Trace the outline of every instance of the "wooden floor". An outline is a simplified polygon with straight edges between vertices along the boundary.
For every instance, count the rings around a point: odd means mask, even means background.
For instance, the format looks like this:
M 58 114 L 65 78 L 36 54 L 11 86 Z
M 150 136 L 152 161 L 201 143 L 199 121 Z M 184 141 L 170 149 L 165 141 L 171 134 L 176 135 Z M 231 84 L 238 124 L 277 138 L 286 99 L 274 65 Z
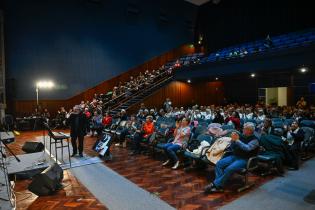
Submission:
M 20 210 L 28 209 L 33 210 L 46 209 L 44 210 L 53 209 L 55 210 L 68 209 L 100 210 L 107 209 L 104 205 L 99 202 L 71 173 L 67 170 L 65 170 L 63 184 L 65 187 L 57 192 L 56 194 L 49 196 L 43 196 L 39 197 L 27 190 L 28 185 L 32 180 L 23 180 L 15 182 L 15 190 L 17 198 L 17 209 Z M 22 132 L 21 135 L 16 137 L 16 142 L 9 145 L 10 148 L 17 154 L 22 154 L 24 153 L 21 149 L 25 141 L 35 141 L 35 137 L 43 134 L 40 130 L 35 132 Z
M 104 162 L 104 164 L 136 184 L 159 197 L 172 206 L 178 209 L 215 209 L 237 198 L 245 193 L 249 193 L 249 191 L 238 193 L 234 191 L 241 183 L 240 177 L 234 177 L 230 184 L 230 186 L 225 193 L 221 193 L 210 195 L 203 195 L 203 187 L 213 180 L 214 173 L 212 166 L 205 170 L 198 171 L 186 172 L 181 168 L 177 170 L 173 170 L 168 167 L 161 167 L 163 155 L 159 154 L 155 157 L 144 155 L 132 156 L 128 155 L 128 149 L 112 146 L 112 152 L 114 159 L 109 162 Z M 17 202 L 18 209 L 99 209 L 107 209 L 68 171 L 64 172 L 65 177 L 63 183 L 66 187 L 53 196 L 37 197 L 26 190 L 29 180 L 16 182 Z M 23 132 L 20 137 L 16 137 L 16 142 L 10 145 L 13 150 L 19 154 L 23 153 L 21 148 L 25 140 L 34 140 L 36 136 L 42 135 L 42 132 Z M 98 155 L 91 149 L 96 138 L 86 137 L 85 141 L 84 151 L 87 155 L 94 156 Z M 255 188 L 271 178 L 262 178 L 254 175 L 250 177 L 250 181 L 256 183 Z

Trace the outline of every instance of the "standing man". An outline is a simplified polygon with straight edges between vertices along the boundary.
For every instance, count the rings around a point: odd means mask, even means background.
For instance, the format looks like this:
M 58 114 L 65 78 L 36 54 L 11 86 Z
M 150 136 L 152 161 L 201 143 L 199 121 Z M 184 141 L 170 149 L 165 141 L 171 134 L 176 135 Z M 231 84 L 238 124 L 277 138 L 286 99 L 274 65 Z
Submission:
M 76 105 L 73 110 L 73 111 L 70 115 L 70 116 L 67 120 L 67 121 L 70 126 L 70 131 L 71 141 L 73 149 L 73 153 L 72 153 L 71 157 L 74 157 L 77 153 L 77 145 L 76 141 L 78 138 L 78 144 L 79 156 L 82 157 L 83 157 L 83 143 L 84 137 L 86 134 L 87 124 L 87 120 L 86 116 L 81 109 L 79 105 Z

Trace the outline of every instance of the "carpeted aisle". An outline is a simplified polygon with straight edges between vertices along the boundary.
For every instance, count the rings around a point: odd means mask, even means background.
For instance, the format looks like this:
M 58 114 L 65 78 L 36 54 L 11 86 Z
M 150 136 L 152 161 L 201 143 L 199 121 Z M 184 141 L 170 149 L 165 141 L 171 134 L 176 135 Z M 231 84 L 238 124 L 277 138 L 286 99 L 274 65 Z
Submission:
M 77 157 L 71 158 L 72 164 L 70 171 L 98 200 L 111 210 L 148 210 L 148 209 L 152 210 L 156 209 L 158 210 L 175 209 L 159 198 L 141 188 L 101 163 L 102 161 L 97 157 L 90 157 L 85 154 L 83 158 Z M 61 153 L 58 149 L 58 160 L 65 166 L 62 168 L 68 168 L 69 164 L 68 159 L 68 153 L 67 148 L 64 148 L 63 162 L 61 157 Z M 53 149 L 51 153 L 55 156 Z M 70 151 L 72 152 L 71 144 L 70 146 Z M 45 147 L 48 147 L 47 143 Z
M 220 210 L 250 209 L 251 210 L 277 210 L 281 209 L 292 210 L 315 210 L 315 205 L 305 202 L 304 199 L 311 191 L 315 189 L 314 174 L 315 162 L 315 158 L 304 162 L 299 171 L 289 171 L 285 173 L 285 177 L 276 178 L 265 184 L 253 191 L 220 208 Z
M 151 210 L 156 209 L 160 210 L 167 209 L 175 209 L 154 195 L 149 193 L 123 177 L 104 165 L 100 163 L 97 164 L 89 165 L 84 167 L 72 168 L 71 171 L 88 190 L 110 209 L 115 210 L 115 209 L 120 210 L 122 209 L 127 210 Z

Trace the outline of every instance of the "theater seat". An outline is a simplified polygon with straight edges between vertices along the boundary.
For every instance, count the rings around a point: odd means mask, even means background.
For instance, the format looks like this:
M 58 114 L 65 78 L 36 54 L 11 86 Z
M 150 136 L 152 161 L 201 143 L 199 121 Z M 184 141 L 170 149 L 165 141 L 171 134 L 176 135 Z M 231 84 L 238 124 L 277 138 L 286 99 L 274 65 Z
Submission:
M 252 182 L 251 184 L 248 180 L 249 173 L 257 169 L 258 168 L 257 161 L 258 160 L 256 156 L 254 157 L 252 157 L 248 160 L 246 168 L 242 169 L 236 173 L 244 177 L 244 179 L 243 186 L 237 189 L 238 192 L 241 192 L 250 188 L 254 186 L 255 184 Z

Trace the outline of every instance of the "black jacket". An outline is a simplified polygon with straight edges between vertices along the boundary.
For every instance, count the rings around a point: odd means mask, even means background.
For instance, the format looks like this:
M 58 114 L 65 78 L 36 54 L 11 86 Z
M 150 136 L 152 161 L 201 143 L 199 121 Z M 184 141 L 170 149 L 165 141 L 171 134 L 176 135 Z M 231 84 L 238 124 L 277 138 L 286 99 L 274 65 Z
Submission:
M 73 137 L 84 136 L 86 135 L 87 125 L 87 119 L 85 114 L 83 113 L 75 114 L 73 112 L 67 120 L 67 124 L 70 125 L 70 136 Z

